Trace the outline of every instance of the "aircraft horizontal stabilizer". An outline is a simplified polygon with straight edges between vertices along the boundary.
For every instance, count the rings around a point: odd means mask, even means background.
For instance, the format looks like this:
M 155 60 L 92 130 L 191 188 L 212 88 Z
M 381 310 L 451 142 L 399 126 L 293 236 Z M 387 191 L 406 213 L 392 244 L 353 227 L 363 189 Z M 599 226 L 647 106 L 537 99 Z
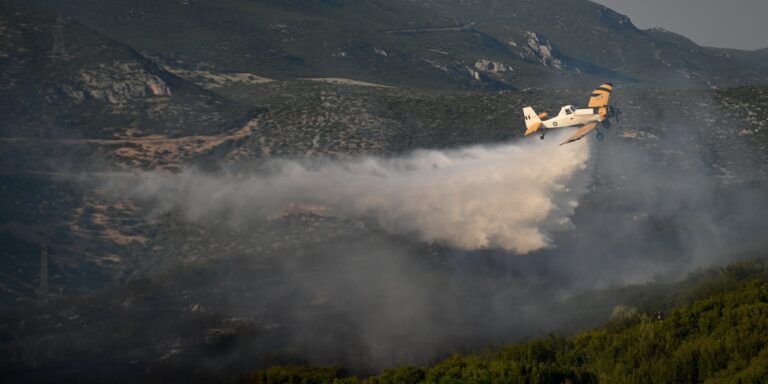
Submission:
M 524 135 L 527 136 L 536 132 L 541 128 L 542 124 L 542 122 L 535 122 L 533 123 L 532 123 L 528 126 Z

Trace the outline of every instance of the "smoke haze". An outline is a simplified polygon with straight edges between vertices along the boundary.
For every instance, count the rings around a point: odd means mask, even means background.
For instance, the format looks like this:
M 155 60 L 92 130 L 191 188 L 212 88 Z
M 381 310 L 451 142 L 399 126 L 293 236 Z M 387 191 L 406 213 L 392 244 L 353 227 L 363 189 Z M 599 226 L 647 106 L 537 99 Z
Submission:
M 320 158 L 299 160 L 271 160 L 256 170 L 213 174 L 190 170 L 177 174 L 154 172 L 116 176 L 111 187 L 129 191 L 127 195 L 149 202 L 160 212 L 180 208 L 190 220 L 224 219 L 235 227 L 252 220 L 266 220 L 293 210 L 301 210 L 352 219 L 372 219 L 382 228 L 394 234 L 411 235 L 422 241 L 437 242 L 469 250 L 492 248 L 501 248 L 522 254 L 552 246 L 551 232 L 569 228 L 571 216 L 586 188 L 588 178 L 585 170 L 589 157 L 589 143 L 585 140 L 561 147 L 559 137 L 552 137 L 547 140 L 527 140 L 521 143 L 489 146 L 476 146 L 447 151 L 425 150 L 394 158 L 363 157 L 346 160 L 333 160 Z
M 339 160 L 325 158 L 279 159 L 215 173 L 191 170 L 177 174 L 161 172 L 113 175 L 106 184 L 106 193 L 142 202 L 157 214 L 180 213 L 192 228 L 185 232 L 175 227 L 169 236 L 180 251 L 172 253 L 164 246 L 148 255 L 147 268 L 173 278 L 188 252 L 192 261 L 215 260 L 205 265 L 219 272 L 195 287 L 189 301 L 225 318 L 246 318 L 257 333 L 215 357 L 188 358 L 198 366 L 205 360 L 211 371 L 228 370 L 249 355 L 256 366 L 286 363 L 338 364 L 360 372 L 372 372 L 395 365 L 431 363 L 453 352 L 503 344 L 553 331 L 574 331 L 603 323 L 615 302 L 594 302 L 591 308 L 563 305 L 565 299 L 590 290 L 662 279 L 673 281 L 696 269 L 737 259 L 736 253 L 763 248 L 765 243 L 757 237 L 766 225 L 764 188 L 725 183 L 713 176 L 711 162 L 701 156 L 714 153 L 725 159 L 739 158 L 738 141 L 704 150 L 696 128 L 671 126 L 662 140 L 624 140 L 613 130 L 605 143 L 595 144 L 592 138 L 568 145 L 557 146 L 566 130 L 541 141 L 534 137 L 503 145 L 477 146 L 445 151 L 420 151 L 392 158 L 368 157 Z M 330 216 L 326 219 L 275 219 L 299 210 Z M 749 175 L 749 167 L 733 170 Z

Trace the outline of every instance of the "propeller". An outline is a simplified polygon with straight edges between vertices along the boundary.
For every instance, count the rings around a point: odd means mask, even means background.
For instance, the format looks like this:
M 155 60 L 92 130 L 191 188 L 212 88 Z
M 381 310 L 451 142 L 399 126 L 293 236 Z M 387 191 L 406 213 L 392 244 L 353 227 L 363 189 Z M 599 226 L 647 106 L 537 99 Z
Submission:
M 621 120 L 620 117 L 622 114 L 621 110 L 618 108 L 610 105 L 609 110 L 609 118 L 614 118 L 617 124 L 621 124 Z

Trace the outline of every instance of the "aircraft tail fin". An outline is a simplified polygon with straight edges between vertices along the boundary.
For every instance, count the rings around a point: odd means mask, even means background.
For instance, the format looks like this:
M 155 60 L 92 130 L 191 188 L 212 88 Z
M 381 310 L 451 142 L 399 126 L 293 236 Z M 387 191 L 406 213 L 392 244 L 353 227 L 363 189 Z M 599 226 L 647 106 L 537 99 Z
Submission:
M 526 129 L 525 135 L 527 136 L 536 132 L 541 128 L 543 124 L 538 114 L 537 115 L 532 107 L 524 107 L 523 111 L 525 119 Z

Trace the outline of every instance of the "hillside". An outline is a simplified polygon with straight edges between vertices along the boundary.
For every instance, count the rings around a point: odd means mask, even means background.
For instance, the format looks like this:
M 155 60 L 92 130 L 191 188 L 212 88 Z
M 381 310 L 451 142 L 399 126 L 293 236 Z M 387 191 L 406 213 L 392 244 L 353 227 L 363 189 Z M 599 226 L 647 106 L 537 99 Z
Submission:
M 610 320 L 598 329 L 568 337 L 553 336 L 507 347 L 471 354 L 456 354 L 434 366 L 392 368 L 364 380 L 349 376 L 343 369 L 320 367 L 276 367 L 250 374 L 247 381 L 257 383 L 432 383 L 455 382 L 492 383 L 568 382 L 577 383 L 615 382 L 630 383 L 685 382 L 739 382 L 758 383 L 768 375 L 768 322 L 768 283 L 764 260 L 733 265 L 720 271 L 709 271 L 706 278 L 695 277 L 673 287 L 664 295 L 676 295 L 693 285 L 696 300 L 661 314 L 622 305 L 614 307 Z M 658 287 L 646 286 L 639 291 L 652 292 Z
M 109 158 L 110 162 L 141 167 L 165 157 L 170 162 L 175 162 L 207 147 L 199 144 L 191 148 L 178 148 L 194 137 L 211 147 L 219 144 L 228 133 L 244 129 L 258 111 L 258 107 L 248 108 L 211 93 L 165 71 L 130 48 L 100 35 L 74 21 L 48 13 L 36 13 L 10 8 L 0 14 L 0 21 L 5 37 L 0 44 L 2 78 L 0 82 L 0 112 L 4 117 L 0 123 L 0 141 L 3 170 L 49 171 L 54 168 L 81 167 L 89 161 Z M 157 151 L 147 163 L 132 155 L 145 147 Z
M 724 256 L 701 252 L 702 243 L 716 250 L 753 250 L 762 245 L 752 234 L 765 223 L 759 208 L 765 195 L 766 87 L 668 91 L 624 85 L 615 94 L 625 120 L 610 131 L 606 142 L 595 145 L 590 189 L 573 216 L 576 230 L 558 235 L 559 248 L 522 258 L 501 252 L 466 252 L 390 234 L 366 220 L 345 220 L 314 211 L 298 211 L 267 222 L 236 226 L 223 221 L 191 221 L 180 211 L 158 213 L 131 196 L 102 194 L 103 182 L 114 169 L 167 169 L 246 170 L 270 158 L 353 159 L 368 155 L 398 157 L 423 148 L 439 149 L 520 141 L 519 110 L 528 103 L 541 111 L 551 111 L 565 102 L 579 104 L 588 97 L 591 87 L 551 91 L 439 92 L 312 80 L 275 80 L 212 71 L 192 72 L 171 65 L 158 66 L 129 48 L 88 31 L 94 42 L 77 44 L 79 34 L 62 34 L 83 55 L 99 48 L 97 57 L 87 56 L 50 80 L 36 79 L 60 59 L 39 53 L 33 65 L 12 64 L 18 77 L 88 89 L 77 77 L 95 61 L 110 69 L 110 61 L 132 60 L 143 69 L 136 76 L 117 71 L 108 89 L 125 89 L 122 83 L 144 85 L 145 76 L 154 76 L 173 85 L 171 95 L 138 94 L 117 105 L 96 98 L 80 104 L 65 93 L 56 103 L 28 109 L 35 119 L 52 119 L 62 139 L 43 129 L 39 140 L 5 142 L 3 152 L 2 203 L 2 304 L 10 311 L 37 306 L 41 247 L 48 245 L 51 304 L 75 319 L 28 326 L 32 340 L 53 326 L 84 342 L 75 350 L 58 348 L 72 345 L 71 339 L 54 339 L 31 352 L 34 365 L 46 360 L 47 354 L 70 356 L 75 367 L 87 367 L 96 357 L 120 366 L 143 354 L 142 364 L 157 367 L 181 365 L 196 355 L 228 360 L 243 350 L 264 362 L 331 361 L 364 370 L 413 362 L 428 362 L 450 350 L 487 345 L 502 335 L 507 342 L 574 323 L 580 329 L 597 324 L 603 314 L 542 317 L 535 302 L 547 302 L 561 293 L 621 283 L 625 278 L 650 279 L 658 269 L 679 272 L 686 263 L 701 265 Z M 50 29 L 60 23 L 55 16 L 20 13 L 8 18 L 7 27 L 22 36 L 39 36 L 49 43 L 55 34 L 26 32 L 31 18 Z M 406 305 L 388 297 L 392 279 L 419 294 Z M 393 305 L 428 324 L 441 317 L 440 327 L 416 328 L 392 314 Z M 184 334 L 151 331 L 160 309 Z M 46 99 L 17 87 L 8 90 L 8 101 Z M 311 327 L 318 333 L 337 336 L 311 343 L 310 336 L 292 337 L 295 331 Z M 128 125 L 105 126 L 110 121 L 142 120 L 145 129 L 132 135 Z M 200 121 L 187 126 L 176 121 L 177 109 Z M 712 243 L 696 237 L 712 235 L 709 219 L 721 222 Z M 615 272 L 593 280 L 595 264 Z M 112 345 L 126 345 L 127 354 L 102 353 Z M 13 43 L 32 53 L 32 37 Z M 129 330 L 111 338 L 119 321 Z M 78 299 L 98 289 L 96 301 Z M 84 28 L 75 21 L 65 20 L 66 28 Z M 377 312 L 384 321 L 357 314 Z M 95 120 L 75 120 L 73 111 Z M 255 126 L 239 119 L 243 115 L 256 120 Z M 297 305 L 301 310 L 286 310 L 285 302 Z M 107 161 L 91 161 L 94 151 Z M 239 300 L 261 304 L 239 306 Z M 80 161 L 65 167 L 68 158 Z
M 249 72 L 269 78 L 338 77 L 412 88 L 443 89 L 511 89 L 535 86 L 556 87 L 592 84 L 606 79 L 668 87 L 693 87 L 726 86 L 765 83 L 768 79 L 765 65 L 759 59 L 759 52 L 738 52 L 734 56 L 721 50 L 700 47 L 673 34 L 638 30 L 626 16 L 586 0 L 508 1 L 486 0 L 466 1 L 450 0 L 344 1 L 245 1 L 241 0 L 158 2 L 139 0 L 106 3 L 94 0 L 67 1 L 35 0 L 33 4 L 49 9 L 56 9 L 107 35 L 190 70 L 213 70 L 217 72 Z
M 247 372 L 262 365 L 258 340 L 270 334 L 279 340 L 280 325 L 219 317 L 211 309 L 215 304 L 215 295 L 203 300 L 206 291 L 220 289 L 210 285 L 212 271 L 186 269 L 178 271 L 173 280 L 133 281 L 116 291 L 102 291 L 74 300 L 63 300 L 48 308 L 29 308 L 25 311 L 3 313 L 0 336 L 4 342 L 1 350 L 8 358 L 0 367 L 8 378 L 32 378 L 43 381 L 55 376 L 58 381 L 105 380 L 118 374 L 126 382 L 188 379 L 198 382 L 233 380 L 262 383 L 329 383 L 338 381 L 350 383 L 517 382 L 570 380 L 574 382 L 654 382 L 712 380 L 758 382 L 765 375 L 766 315 L 768 308 L 768 265 L 764 259 L 753 259 L 724 267 L 701 270 L 675 284 L 653 283 L 597 291 L 560 303 L 563 313 L 577 308 L 600 319 L 596 328 L 569 336 L 564 332 L 510 345 L 501 341 L 422 364 L 388 368 L 371 376 L 351 376 L 349 370 L 335 367 L 281 364 L 297 363 L 296 358 L 285 354 L 272 354 L 268 360 L 275 366 Z M 184 313 L 185 321 L 179 322 L 174 311 L 158 312 L 151 309 L 157 305 L 165 306 L 180 301 L 190 309 Z M 172 293 L 172 286 L 182 280 L 195 283 L 199 286 L 180 295 Z M 154 322 L 151 328 L 135 327 L 141 319 Z M 254 284 L 231 274 L 235 284 Z M 225 352 L 234 349 L 238 358 L 232 362 Z M 271 282 L 257 283 L 261 289 L 274 289 Z M 154 346 L 147 345 L 145 339 L 156 339 Z M 99 343 L 87 340 L 99 334 Z M 338 343 L 344 334 L 333 334 Z M 140 371 L 135 370 L 137 365 L 146 367 Z
M 96 174 L 124 168 L 178 167 L 190 159 L 255 129 L 259 107 L 238 104 L 199 87 L 162 69 L 130 48 L 98 34 L 77 22 L 48 13 L 36 13 L 6 7 L 0 14 L 0 25 L 4 38 L 0 40 L 0 140 L 0 192 L 3 196 L 0 211 L 3 276 L 0 291 L 4 305 L 34 298 L 36 287 L 32 280 L 39 272 L 40 249 L 47 245 L 52 255 L 51 282 L 54 292 L 74 293 L 110 283 L 135 267 L 129 260 L 144 251 L 147 220 L 130 204 L 105 205 L 74 179 L 87 172 Z
M 125 381 L 242 380 L 249 371 L 281 380 L 299 371 L 322 378 L 373 374 L 394 366 L 418 366 L 383 372 L 380 381 L 481 374 L 508 367 L 510 356 L 566 353 L 532 361 L 566 377 L 622 379 L 627 371 L 607 371 L 607 360 L 588 344 L 626 346 L 625 338 L 649 331 L 701 345 L 711 342 L 696 334 L 687 339 L 648 319 L 648 314 L 706 300 L 726 308 L 763 310 L 744 279 L 766 280 L 764 261 L 701 271 L 680 282 L 689 272 L 765 253 L 768 200 L 768 90 L 765 52 L 701 48 L 683 37 L 661 30 L 637 30 L 625 16 L 583 0 L 316 0 L 70 0 L 22 0 L 0 2 L 0 262 L 0 356 L 0 376 L 22 381 Z M 559 208 L 557 230 L 544 229 L 538 234 L 550 245 L 524 254 L 497 247 L 463 247 L 438 236 L 422 237 L 433 216 L 398 216 L 403 206 L 451 213 L 443 228 L 465 228 L 465 223 L 500 224 L 474 213 L 503 211 L 490 202 L 501 201 L 511 214 L 550 204 L 555 199 L 531 189 L 532 200 L 518 192 L 530 184 L 545 184 L 556 195 L 578 196 Z M 583 139 L 583 164 L 570 183 L 546 179 L 572 147 L 558 147 L 558 137 L 523 137 L 522 107 L 552 114 L 564 104 L 583 105 L 596 85 L 608 80 L 615 82 L 613 103 L 624 112 L 602 141 Z M 552 332 L 568 335 L 602 326 L 616 307 L 637 310 L 586 335 L 517 344 Z M 724 371 L 719 360 L 701 374 L 748 377 L 751 354 Z M 712 314 L 694 304 L 669 316 L 692 330 L 687 313 Z M 662 358 L 678 355 L 686 363 L 690 353 L 652 342 Z M 490 346 L 513 345 L 509 350 L 469 355 Z M 456 352 L 466 354 L 427 369 Z M 518 234 L 518 227 L 506 226 L 502 234 Z M 472 187 L 449 193 L 464 182 Z M 316 369 L 308 365 L 346 367 Z

